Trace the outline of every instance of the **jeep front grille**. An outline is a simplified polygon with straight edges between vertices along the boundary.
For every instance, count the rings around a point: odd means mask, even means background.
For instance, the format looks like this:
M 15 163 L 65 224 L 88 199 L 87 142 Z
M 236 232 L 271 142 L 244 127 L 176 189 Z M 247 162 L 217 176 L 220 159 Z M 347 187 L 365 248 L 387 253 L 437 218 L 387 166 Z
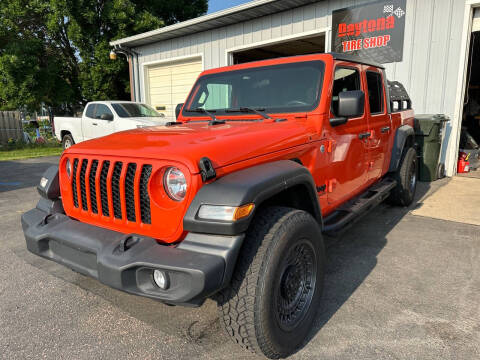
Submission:
M 129 162 L 89 159 L 81 159 L 75 158 L 73 161 L 72 184 L 73 207 L 95 214 L 100 214 L 106 217 L 122 220 L 126 219 L 130 222 L 137 222 L 139 218 L 142 224 L 151 224 L 150 196 L 148 192 L 148 185 L 152 172 L 152 165 L 148 164 L 139 165 L 134 162 Z

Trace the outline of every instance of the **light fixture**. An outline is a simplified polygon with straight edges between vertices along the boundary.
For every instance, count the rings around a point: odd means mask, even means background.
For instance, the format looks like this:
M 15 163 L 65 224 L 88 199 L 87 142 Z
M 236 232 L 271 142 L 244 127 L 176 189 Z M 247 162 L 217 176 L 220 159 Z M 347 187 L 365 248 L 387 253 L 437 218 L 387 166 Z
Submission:
M 153 278 L 156 285 L 163 290 L 166 290 L 169 286 L 169 282 L 168 275 L 163 271 L 156 269 L 153 272 Z
M 66 171 L 69 178 L 70 178 L 71 174 L 72 166 L 71 168 L 71 163 L 69 159 L 67 159 L 66 164 Z
M 168 196 L 172 199 L 176 201 L 181 201 L 185 198 L 187 190 L 187 184 L 185 176 L 181 170 L 175 167 L 170 167 L 165 171 L 164 178 L 164 188 Z
M 255 206 L 252 202 L 251 203 L 237 207 L 231 206 L 207 205 L 202 205 L 199 210 L 198 215 L 199 218 L 207 220 L 233 221 L 236 221 L 249 216 L 252 212 Z
M 117 55 L 115 51 L 112 49 L 109 55 L 110 60 L 115 60 L 117 59 Z

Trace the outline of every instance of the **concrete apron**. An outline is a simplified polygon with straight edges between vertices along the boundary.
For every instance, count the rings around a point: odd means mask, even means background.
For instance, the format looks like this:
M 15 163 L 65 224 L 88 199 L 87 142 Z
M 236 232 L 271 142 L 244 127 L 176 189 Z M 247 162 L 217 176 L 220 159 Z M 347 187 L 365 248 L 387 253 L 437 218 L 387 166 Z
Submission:
M 414 215 L 421 216 L 450 221 L 458 222 L 467 224 L 480 225 L 480 179 L 476 178 L 464 177 L 455 176 L 448 183 L 440 188 L 435 192 L 418 203 L 417 208 L 411 212 Z

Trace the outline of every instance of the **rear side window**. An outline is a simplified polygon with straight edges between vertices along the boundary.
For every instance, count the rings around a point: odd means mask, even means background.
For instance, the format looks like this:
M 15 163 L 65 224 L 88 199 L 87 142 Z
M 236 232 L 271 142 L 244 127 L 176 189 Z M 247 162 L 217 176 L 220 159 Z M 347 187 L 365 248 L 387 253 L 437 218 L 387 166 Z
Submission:
M 344 67 L 337 67 L 335 71 L 335 76 L 333 85 L 332 100 L 332 112 L 336 115 L 338 112 L 338 96 L 340 92 L 358 90 L 360 90 L 360 75 L 357 69 Z
M 88 105 L 85 113 L 87 117 L 92 118 L 94 118 L 94 114 L 95 104 L 92 104 Z
M 100 119 L 103 114 L 109 114 L 113 116 L 113 114 L 109 108 L 106 105 L 102 104 L 97 104 L 95 111 L 95 118 Z
M 381 75 L 378 73 L 370 71 L 367 71 L 366 75 L 367 79 L 368 93 L 371 114 L 383 113 L 383 84 Z

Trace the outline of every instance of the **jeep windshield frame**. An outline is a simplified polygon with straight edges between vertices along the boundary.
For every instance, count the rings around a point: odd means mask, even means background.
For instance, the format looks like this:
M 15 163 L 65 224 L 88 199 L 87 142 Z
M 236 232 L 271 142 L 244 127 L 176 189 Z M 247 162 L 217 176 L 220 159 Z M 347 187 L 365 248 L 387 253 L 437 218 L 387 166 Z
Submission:
M 222 72 L 201 76 L 194 85 L 182 111 L 182 115 L 189 118 L 196 117 L 205 117 L 205 113 L 199 112 L 199 108 L 216 113 L 215 116 L 230 116 L 241 108 L 259 109 L 266 114 L 308 112 L 317 108 L 321 97 L 325 71 L 325 63 L 321 59 L 311 61 L 302 61 L 283 64 L 262 66 Z M 247 111 L 237 115 L 245 115 Z M 253 110 L 250 114 L 256 114 Z

